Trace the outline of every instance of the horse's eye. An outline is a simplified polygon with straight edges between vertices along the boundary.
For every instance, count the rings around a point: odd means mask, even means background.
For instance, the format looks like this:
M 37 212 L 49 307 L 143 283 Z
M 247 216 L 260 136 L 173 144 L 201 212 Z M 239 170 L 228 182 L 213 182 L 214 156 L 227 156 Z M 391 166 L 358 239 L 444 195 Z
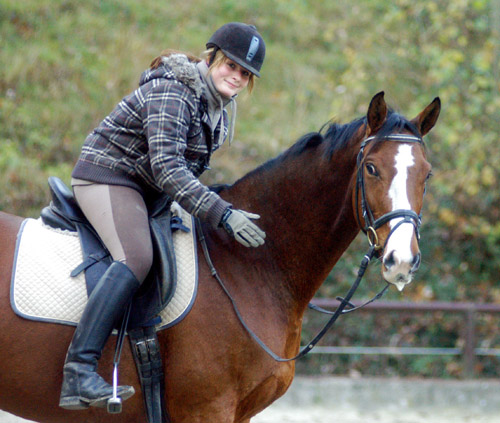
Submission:
M 427 176 L 426 179 L 427 182 L 433 175 L 432 171 L 430 171 Z
M 369 175 L 376 176 L 378 176 L 378 173 L 375 166 L 373 164 L 369 163 L 367 165 L 366 163 L 366 168 Z

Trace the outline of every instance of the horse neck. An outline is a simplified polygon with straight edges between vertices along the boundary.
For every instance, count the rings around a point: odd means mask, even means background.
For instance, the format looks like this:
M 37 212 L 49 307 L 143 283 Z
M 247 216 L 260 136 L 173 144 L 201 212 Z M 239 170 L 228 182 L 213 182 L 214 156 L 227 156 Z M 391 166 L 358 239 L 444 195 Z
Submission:
M 262 283 L 266 283 L 275 297 L 294 302 L 296 306 L 303 310 L 333 267 L 359 231 L 352 208 L 352 191 L 354 187 L 354 179 L 356 156 L 359 143 L 355 142 L 352 146 L 338 152 L 329 160 L 324 152 L 325 146 L 320 145 L 295 157 L 291 157 L 277 165 L 258 170 L 239 181 L 225 192 L 225 198 L 236 207 L 261 214 L 261 219 L 256 222 L 267 234 L 265 246 L 246 253 L 254 256 L 255 263 L 259 263 Z

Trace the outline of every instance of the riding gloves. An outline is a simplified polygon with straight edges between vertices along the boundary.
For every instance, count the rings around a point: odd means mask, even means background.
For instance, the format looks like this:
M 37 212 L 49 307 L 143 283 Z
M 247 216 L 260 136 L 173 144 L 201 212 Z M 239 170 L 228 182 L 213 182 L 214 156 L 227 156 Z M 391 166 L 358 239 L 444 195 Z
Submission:
M 236 210 L 229 208 L 224 212 L 220 224 L 227 232 L 243 245 L 247 247 L 257 247 L 263 245 L 266 234 L 249 219 L 260 219 L 259 215 L 240 210 Z

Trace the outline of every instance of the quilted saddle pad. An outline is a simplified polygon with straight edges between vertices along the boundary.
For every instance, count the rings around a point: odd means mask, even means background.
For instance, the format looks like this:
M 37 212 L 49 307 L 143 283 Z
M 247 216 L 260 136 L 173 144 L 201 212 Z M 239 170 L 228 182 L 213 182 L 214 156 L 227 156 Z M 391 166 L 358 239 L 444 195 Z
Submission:
M 77 233 L 51 228 L 38 219 L 28 219 L 24 220 L 18 235 L 11 285 L 11 304 L 15 313 L 22 317 L 32 320 L 73 325 L 78 323 L 87 302 L 87 294 L 84 273 L 72 278 L 69 273 L 84 261 Z M 156 328 L 163 329 L 174 325 L 187 315 L 193 305 L 197 290 L 197 260 L 194 225 L 193 218 L 174 202 L 172 212 L 182 218 L 183 224 L 191 231 L 185 232 L 178 230 L 173 235 L 178 279 L 172 299 L 159 315 L 162 319 Z

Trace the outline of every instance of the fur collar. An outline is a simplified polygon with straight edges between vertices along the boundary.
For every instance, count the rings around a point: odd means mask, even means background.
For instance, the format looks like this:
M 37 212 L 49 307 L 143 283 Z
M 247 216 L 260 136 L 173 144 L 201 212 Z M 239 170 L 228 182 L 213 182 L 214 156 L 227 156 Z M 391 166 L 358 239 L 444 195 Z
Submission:
M 205 85 L 201 78 L 198 70 L 196 64 L 188 59 L 188 57 L 182 54 L 174 54 L 162 58 L 162 62 L 168 66 L 176 79 L 182 82 L 195 91 L 196 95 L 199 97 L 201 96 Z
M 176 53 L 166 57 L 162 57 L 162 61 L 163 65 L 155 69 L 147 69 L 141 76 L 139 85 L 145 84 L 155 79 L 175 79 L 183 83 L 193 90 L 197 97 L 201 97 L 204 90 L 205 84 L 197 68 L 197 63 L 189 60 L 187 56 L 183 54 Z

